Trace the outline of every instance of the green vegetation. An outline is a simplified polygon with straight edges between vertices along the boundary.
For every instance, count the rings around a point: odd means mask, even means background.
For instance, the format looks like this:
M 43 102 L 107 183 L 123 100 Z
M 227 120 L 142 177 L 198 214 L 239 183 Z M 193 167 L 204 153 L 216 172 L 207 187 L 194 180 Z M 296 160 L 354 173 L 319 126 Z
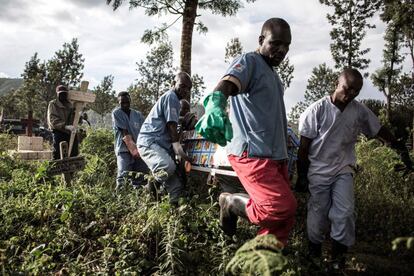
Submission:
M 219 274 L 234 252 L 246 240 L 254 236 L 247 223 L 242 229 L 240 239 L 233 241 L 224 236 L 218 226 L 216 197 L 219 189 L 213 187 L 209 189 L 199 184 L 202 195 L 191 188 L 192 196 L 187 203 L 176 209 L 169 206 L 167 197 L 155 202 L 143 189 L 137 190 L 127 189 L 119 193 L 114 193 L 115 171 L 115 159 L 113 154 L 112 133 L 106 130 L 99 130 L 89 134 L 82 145 L 81 151 L 86 155 L 88 163 L 84 170 L 78 173 L 74 183 L 69 186 L 62 184 L 59 177 L 48 179 L 43 173 L 48 163 L 34 163 L 28 164 L 8 158 L 3 147 L 0 162 L 1 177 L 0 184 L 0 201 L 2 205 L 0 216 L 0 268 L 1 274 L 12 274 L 20 272 L 37 274 L 54 273 L 98 273 L 133 272 L 140 275 L 156 273 L 160 275 L 196 275 Z M 8 137 L 10 146 L 15 137 Z M 6 135 L 1 135 L 2 141 L 6 141 Z M 189 186 L 196 187 L 195 182 L 190 182 Z
M 156 201 L 143 189 L 126 189 L 118 193 L 114 192 L 116 163 L 113 151 L 113 135 L 109 130 L 101 129 L 89 132 L 81 146 L 81 150 L 87 161 L 85 169 L 77 174 L 73 183 L 67 186 L 61 183 L 60 177 L 49 178 L 43 174 L 48 163 L 24 162 L 7 157 L 6 150 L 16 146 L 16 137 L 0 134 L 0 273 L 5 275 L 18 273 L 43 275 L 51 273 L 66 274 L 88 274 L 92 273 L 150 275 L 222 275 L 226 268 L 235 275 L 252 275 L 247 272 L 252 268 L 239 259 L 231 260 L 234 255 L 247 256 L 246 249 L 253 248 L 266 249 L 265 254 L 253 256 L 262 264 L 252 263 L 256 268 L 274 275 L 309 275 L 324 274 L 310 265 L 306 259 L 305 218 L 305 204 L 307 195 L 298 195 L 299 207 L 296 226 L 290 244 L 283 254 L 277 248 L 266 245 L 267 239 L 257 240 L 259 247 L 252 242 L 244 244 L 255 236 L 256 227 L 241 221 L 237 237 L 232 239 L 224 236 L 218 225 L 218 187 L 207 186 L 204 175 L 192 174 L 188 186 L 190 195 L 188 201 L 177 208 L 170 207 L 167 197 Z M 350 253 L 348 267 L 352 275 L 408 275 L 414 268 L 412 262 L 414 251 L 401 245 L 393 252 L 392 241 L 398 237 L 414 237 L 414 191 L 413 180 L 393 171 L 399 160 L 393 152 L 373 141 L 362 141 L 358 144 L 359 170 L 356 178 L 357 216 L 357 243 Z M 263 257 L 279 261 L 266 269 L 267 263 Z M 406 239 L 398 239 L 395 243 L 412 244 Z M 242 268 L 236 264 L 245 264 Z
M 7 78 L 0 78 L 0 96 L 3 95 L 4 95 L 12 91 L 12 90 L 16 90 L 22 85 L 23 81 L 23 79 L 19 79 L 17 78 L 13 79 Z

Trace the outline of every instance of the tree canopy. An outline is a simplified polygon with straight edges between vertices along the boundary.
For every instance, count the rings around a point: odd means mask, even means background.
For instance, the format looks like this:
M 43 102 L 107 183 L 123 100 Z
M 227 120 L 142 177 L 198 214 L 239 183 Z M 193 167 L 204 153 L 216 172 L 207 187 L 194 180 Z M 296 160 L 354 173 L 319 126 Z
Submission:
M 109 75 L 104 77 L 100 84 L 95 87 L 92 92 L 96 94 L 95 102 L 90 105 L 90 108 L 101 116 L 102 121 L 104 116 L 110 112 L 116 106 L 116 102 L 115 91 L 113 88 L 113 83 L 114 77 L 111 75 Z
M 199 10 L 209 11 L 213 14 L 224 16 L 232 16 L 236 14 L 239 9 L 243 7 L 243 2 L 255 2 L 256 0 L 175 0 L 129 0 L 129 5 L 130 9 L 137 8 L 143 8 L 147 16 L 160 16 L 166 14 L 171 14 L 176 16 L 175 20 L 170 24 L 165 24 L 153 30 L 146 30 L 142 38 L 143 42 L 153 43 L 164 36 L 166 30 L 180 19 L 182 19 L 181 44 L 180 57 L 180 71 L 186 72 L 191 75 L 192 43 L 192 39 L 194 27 L 201 33 L 206 33 L 208 29 L 199 18 L 201 15 L 196 12 Z M 115 10 L 121 6 L 124 0 L 106 0 L 106 3 L 111 6 Z M 189 94 L 187 101 L 191 98 Z
M 313 68 L 311 76 L 308 81 L 308 82 L 304 96 L 304 101 L 300 101 L 294 106 L 289 114 L 289 121 L 293 124 L 297 124 L 301 113 L 303 113 L 309 105 L 327 95 L 329 95 L 334 92 L 336 82 L 338 75 L 334 70 L 330 68 L 324 63 Z
M 334 13 L 326 15 L 329 22 L 333 27 L 330 34 L 332 41 L 331 46 L 331 53 L 335 63 L 335 68 L 340 70 L 346 67 L 350 67 L 362 70 L 367 69 L 370 60 L 364 57 L 370 50 L 369 48 L 361 49 L 361 44 L 366 34 L 366 28 L 375 28 L 375 25 L 370 24 L 366 21 L 373 16 L 378 9 L 381 1 L 377 0 L 320 0 L 320 3 L 334 8 Z
M 36 52 L 25 65 L 22 75 L 23 81 L 23 85 L 11 94 L 15 107 L 7 110 L 7 116 L 16 117 L 26 117 L 29 111 L 33 111 L 36 118 L 46 123 L 47 110 L 49 101 L 56 98 L 55 89 L 57 85 L 62 84 L 74 87 L 78 85 L 83 76 L 84 59 L 81 53 L 79 53 L 79 47 L 77 39 L 75 38 L 68 42 L 63 44 L 62 49 L 57 50 L 51 59 L 44 61 L 40 60 Z

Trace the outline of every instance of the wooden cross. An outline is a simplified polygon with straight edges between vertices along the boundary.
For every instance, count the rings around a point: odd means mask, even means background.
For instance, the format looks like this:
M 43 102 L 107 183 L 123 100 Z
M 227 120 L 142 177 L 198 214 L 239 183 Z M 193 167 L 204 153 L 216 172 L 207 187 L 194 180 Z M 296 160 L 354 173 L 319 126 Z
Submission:
M 22 119 L 20 120 L 22 124 L 24 124 L 26 127 L 26 136 L 32 137 L 33 133 L 33 124 L 36 122 L 38 122 L 38 120 L 33 120 L 33 111 L 31 110 L 29 110 L 28 114 L 28 118 L 26 119 Z
M 70 135 L 69 146 L 66 141 L 60 142 L 60 149 L 61 159 L 51 161 L 51 165 L 48 171 L 48 175 L 53 175 L 62 174 L 63 181 L 67 183 L 70 183 L 74 173 L 79 170 L 83 169 L 85 165 L 85 160 L 83 156 L 70 157 L 70 154 L 73 147 L 73 144 L 76 133 L 74 130 Z M 85 81 L 81 81 L 81 86 L 79 91 L 70 90 L 68 94 L 68 98 L 73 104 L 75 108 L 74 120 L 72 125 L 76 128 L 79 122 L 80 114 L 84 107 L 86 103 L 91 103 L 95 101 L 96 95 L 92 93 L 88 93 L 87 90 L 89 82 Z
M 80 91 L 70 90 L 68 94 L 68 98 L 73 104 L 75 108 L 74 120 L 72 125 L 73 125 L 75 129 L 77 128 L 79 121 L 80 114 L 84 107 L 86 103 L 91 103 L 95 102 L 96 94 L 91 93 L 87 93 L 87 91 L 89 83 L 88 81 L 81 81 Z M 74 139 L 76 134 L 76 131 L 75 131 L 71 133 L 69 144 L 68 155 L 69 156 L 70 156 L 73 146 Z

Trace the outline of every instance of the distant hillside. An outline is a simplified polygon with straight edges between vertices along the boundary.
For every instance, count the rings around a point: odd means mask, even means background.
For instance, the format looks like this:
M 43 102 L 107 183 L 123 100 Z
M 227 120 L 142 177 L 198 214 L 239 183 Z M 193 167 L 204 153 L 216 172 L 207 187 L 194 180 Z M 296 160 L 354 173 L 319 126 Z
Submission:
M 22 85 L 23 81 L 23 79 L 15 78 L 0 78 L 0 95 L 3 95 L 8 93 L 11 92 L 12 89 L 16 90 L 17 89 Z

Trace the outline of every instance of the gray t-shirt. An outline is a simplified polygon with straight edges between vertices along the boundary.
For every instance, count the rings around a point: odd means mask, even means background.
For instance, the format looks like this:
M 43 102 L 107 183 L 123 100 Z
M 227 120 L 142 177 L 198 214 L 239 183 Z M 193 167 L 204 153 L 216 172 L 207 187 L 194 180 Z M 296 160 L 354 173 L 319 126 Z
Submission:
M 233 129 L 233 138 L 227 147 L 227 153 L 239 156 L 246 150 L 248 157 L 267 158 L 275 160 L 284 160 L 288 158 L 287 151 L 287 123 L 284 103 L 283 98 L 284 90 L 278 75 L 265 61 L 261 55 L 255 52 L 251 52 L 242 55 L 234 60 L 225 75 L 234 77 L 239 80 L 241 87 L 241 93 L 230 98 L 230 119 Z
M 145 146 L 149 147 L 152 143 L 156 143 L 167 150 L 170 150 L 171 146 L 171 138 L 169 134 L 166 126 L 168 122 L 173 122 L 178 123 L 180 106 L 180 102 L 177 96 L 173 90 L 170 90 L 162 95 L 158 100 L 149 113 L 142 126 L 137 141 L 137 145 Z
M 328 175 L 333 176 L 345 172 L 349 172 L 349 167 L 354 166 L 356 162 L 355 147 L 358 135 L 362 133 L 368 137 L 373 137 L 377 135 L 381 127 L 379 120 L 372 111 L 363 104 L 355 100 L 349 103 L 342 113 L 331 101 L 330 96 L 326 96 L 309 106 L 301 115 L 299 121 L 299 134 L 312 140 L 310 147 L 309 154 L 310 165 L 308 175 Z

